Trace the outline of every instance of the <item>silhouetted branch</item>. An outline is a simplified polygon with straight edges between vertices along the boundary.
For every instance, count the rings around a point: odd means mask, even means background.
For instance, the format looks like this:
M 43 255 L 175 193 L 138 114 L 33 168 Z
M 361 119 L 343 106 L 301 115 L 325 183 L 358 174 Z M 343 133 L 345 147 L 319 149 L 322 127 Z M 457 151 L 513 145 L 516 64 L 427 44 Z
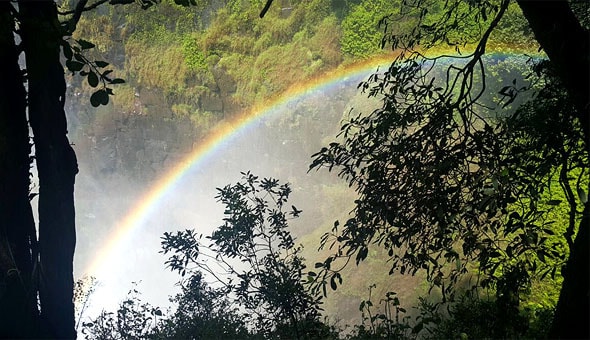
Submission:
M 270 7 L 273 1 L 274 0 L 267 0 L 266 4 L 265 5 L 260 14 L 260 18 L 263 18 L 266 13 Z

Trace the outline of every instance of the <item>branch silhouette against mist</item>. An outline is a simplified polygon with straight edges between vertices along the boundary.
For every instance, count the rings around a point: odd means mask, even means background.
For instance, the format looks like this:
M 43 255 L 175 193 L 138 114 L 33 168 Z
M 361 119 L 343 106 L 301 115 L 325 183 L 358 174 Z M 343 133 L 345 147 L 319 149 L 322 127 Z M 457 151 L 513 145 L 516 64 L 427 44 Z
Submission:
M 466 4 L 460 1 L 446 2 L 441 12 L 434 15 L 429 12 L 428 1 L 405 2 L 402 15 L 417 21 L 407 33 L 394 33 L 383 38 L 383 45 L 390 45 L 400 53 L 384 73 L 374 75 L 360 87 L 372 97 L 383 98 L 383 107 L 370 113 L 362 112 L 344 121 L 338 139 L 314 155 L 310 169 L 338 169 L 338 175 L 355 188 L 359 196 L 351 218 L 322 237 L 321 247 L 333 249 L 334 254 L 316 265 L 319 269 L 315 289 L 325 292 L 328 281 L 334 290 L 340 274 L 334 267 L 342 258 L 353 259 L 358 264 L 367 258 L 370 247 L 380 246 L 389 252 L 390 274 L 424 271 L 431 286 L 441 288 L 443 302 L 455 300 L 455 286 L 466 278 L 474 278 L 473 287 L 494 288 L 499 302 L 518 305 L 518 296 L 527 290 L 532 278 L 553 275 L 567 259 L 568 251 L 552 238 L 553 232 L 545 220 L 541 193 L 549 189 L 552 178 L 561 178 L 569 210 L 563 242 L 571 247 L 568 267 L 575 267 L 564 272 L 565 281 L 562 293 L 570 291 L 567 282 L 579 282 L 568 300 L 577 305 L 567 313 L 567 326 L 558 325 L 556 336 L 577 337 L 588 335 L 584 320 L 588 313 L 587 280 L 588 264 L 587 219 L 587 202 L 576 239 L 572 244 L 573 220 L 579 217 L 571 188 L 564 184 L 564 173 L 580 168 L 587 181 L 588 154 L 587 133 L 587 74 L 578 71 L 588 69 L 588 32 L 578 24 L 565 1 L 553 5 L 523 1 L 523 10 L 536 36 L 548 35 L 550 39 L 537 38 L 542 47 L 561 53 L 555 58 L 548 52 L 550 63 L 534 62 L 528 85 L 505 85 L 498 93 L 504 97 L 497 114 L 483 97 L 498 89 L 489 89 L 485 57 L 489 38 L 503 18 L 511 2 L 504 0 Z M 425 51 L 438 46 L 453 46 L 460 56 L 427 57 Z M 550 28 L 559 24 L 574 37 L 563 45 Z M 527 104 L 508 110 L 520 94 L 527 91 L 537 96 Z M 387 33 L 399 18 L 390 15 L 381 21 Z M 444 80 L 435 80 L 437 62 L 446 70 Z M 566 64 L 570 53 L 576 54 L 577 71 Z M 471 32 L 460 25 L 465 22 L 476 22 L 476 27 Z M 569 96 L 564 96 L 559 86 L 565 86 Z M 572 50 L 564 54 L 562 46 L 570 46 Z M 545 4 L 554 10 L 542 13 Z M 557 321 L 564 310 L 558 307 Z M 542 21 L 547 16 L 556 15 L 549 21 Z M 473 43 L 473 51 L 464 55 Z
M 287 228 L 289 220 L 298 216 L 302 212 L 293 206 L 289 212 L 285 206 L 292 189 L 286 184 L 280 185 L 276 179 L 261 179 L 249 173 L 243 173 L 242 182 L 218 189 L 217 200 L 224 204 L 224 224 L 219 227 L 209 236 L 198 235 L 192 230 L 180 231 L 174 234 L 166 232 L 162 238 L 162 253 L 171 255 L 166 263 L 171 270 L 179 272 L 183 277 L 188 274 L 203 272 L 215 278 L 215 283 L 221 286 L 248 314 L 247 318 L 259 333 L 267 337 L 278 332 L 288 331 L 284 336 L 299 338 L 311 329 L 305 328 L 308 322 L 318 322 L 320 298 L 310 295 L 303 285 L 302 277 L 305 266 L 300 255 L 302 248 L 295 245 L 294 240 Z

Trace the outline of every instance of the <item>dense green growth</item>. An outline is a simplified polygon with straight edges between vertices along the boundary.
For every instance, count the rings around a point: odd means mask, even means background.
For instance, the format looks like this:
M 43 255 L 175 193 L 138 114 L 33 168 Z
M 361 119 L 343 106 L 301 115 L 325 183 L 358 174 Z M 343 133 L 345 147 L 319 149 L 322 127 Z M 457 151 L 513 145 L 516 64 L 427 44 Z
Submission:
M 261 6 L 258 2 L 240 1 L 228 1 L 224 3 L 205 1 L 188 8 L 176 5 L 173 1 L 165 1 L 144 11 L 130 9 L 126 13 L 111 7 L 82 19 L 75 35 L 93 42 L 102 58 L 112 61 L 117 68 L 116 73 L 128 80 L 128 84 L 119 87 L 117 92 L 123 95 L 114 98 L 117 108 L 132 113 L 134 102 L 133 94 L 144 88 L 155 88 L 162 91 L 169 107 L 184 107 L 175 113 L 206 114 L 210 112 L 220 115 L 234 114 L 244 107 L 261 103 L 282 92 L 291 85 L 336 67 L 344 60 L 339 45 L 340 29 L 338 20 L 331 10 L 330 4 L 323 1 L 295 3 L 289 8 L 273 7 L 262 21 L 258 17 Z

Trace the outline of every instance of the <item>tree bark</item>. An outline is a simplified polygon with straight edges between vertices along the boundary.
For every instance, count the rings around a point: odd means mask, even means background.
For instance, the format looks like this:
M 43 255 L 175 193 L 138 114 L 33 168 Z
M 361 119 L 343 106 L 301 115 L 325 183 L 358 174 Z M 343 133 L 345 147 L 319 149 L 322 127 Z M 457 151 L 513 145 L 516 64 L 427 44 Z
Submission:
M 566 266 L 562 271 L 564 279 L 552 326 L 549 333 L 549 338 L 562 339 L 586 339 L 590 338 L 590 282 L 588 273 L 590 266 L 590 229 L 590 202 L 586 202 L 584 211 L 577 235 Z
M 29 185 L 30 149 L 28 125 L 26 118 L 26 95 L 23 76 L 18 63 L 18 53 L 14 37 L 14 9 L 9 2 L 0 2 L 0 64 L 2 75 L 0 79 L 0 285 L 4 285 L 0 291 L 0 338 L 35 337 L 38 320 L 38 315 L 36 289 L 33 278 L 33 264 L 36 259 L 36 237 L 35 224 L 29 199 Z
M 585 135 L 586 150 L 590 150 L 590 36 L 590 32 L 582 27 L 566 0 L 553 0 L 549 1 L 537 0 L 519 0 L 517 1 L 533 32 L 536 39 L 549 58 L 577 108 L 576 116 L 581 122 Z
M 590 51 L 590 33 L 583 28 L 571 10 L 567 1 L 542 1 L 518 0 L 518 3 L 530 25 L 538 41 L 556 70 L 574 103 L 576 108 L 576 116 L 582 124 L 586 152 L 590 153 Z M 590 318 L 590 213 L 590 205 L 586 202 L 583 217 L 566 266 L 562 272 L 564 280 L 549 337 L 554 338 L 590 338 L 590 328 L 588 322 Z
M 26 66 L 28 75 L 29 105 L 29 118 L 34 138 L 36 161 L 39 180 L 39 245 L 41 269 L 42 268 L 39 295 L 43 336 L 53 338 L 76 338 L 74 317 L 73 294 L 73 259 L 75 243 L 74 182 L 78 170 L 76 157 L 67 137 L 67 126 L 64 108 L 66 86 L 63 67 L 60 61 L 60 43 L 62 39 L 62 33 L 57 17 L 57 10 L 54 1 L 33 2 L 22 0 L 19 4 L 21 19 L 22 40 L 26 57 Z

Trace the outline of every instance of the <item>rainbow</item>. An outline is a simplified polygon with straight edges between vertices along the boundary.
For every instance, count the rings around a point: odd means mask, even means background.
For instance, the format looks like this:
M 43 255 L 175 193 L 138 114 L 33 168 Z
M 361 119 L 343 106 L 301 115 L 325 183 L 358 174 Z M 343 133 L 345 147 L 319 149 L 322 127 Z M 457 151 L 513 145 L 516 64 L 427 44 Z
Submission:
M 93 276 L 100 279 L 113 261 L 112 256 L 125 245 L 133 233 L 142 227 L 147 218 L 157 210 L 163 198 L 172 191 L 176 184 L 180 182 L 186 173 L 198 166 L 211 156 L 227 141 L 265 117 L 277 111 L 276 109 L 297 100 L 314 91 L 327 89 L 346 79 L 352 79 L 366 75 L 384 65 L 388 65 L 393 59 L 392 55 L 383 55 L 366 61 L 349 65 L 327 73 L 292 87 L 280 95 L 264 104 L 242 113 L 230 121 L 221 124 L 215 128 L 213 132 L 204 139 L 199 146 L 163 175 L 142 197 L 130 210 L 116 227 L 114 232 L 108 237 L 107 241 L 98 251 L 84 273 L 88 276 Z
M 290 88 L 278 96 L 237 116 L 230 121 L 219 124 L 210 135 L 203 140 L 200 145 L 162 176 L 142 197 L 128 212 L 93 258 L 90 264 L 83 272 L 85 276 L 93 276 L 100 279 L 108 268 L 115 260 L 110 258 L 125 245 L 135 231 L 140 230 L 147 218 L 151 216 L 158 208 L 163 200 L 175 187 L 191 169 L 195 169 L 207 159 L 211 157 L 224 145 L 234 137 L 254 125 L 263 118 L 279 112 L 278 108 L 283 107 L 315 91 L 326 90 L 347 79 L 360 79 L 381 67 L 388 66 L 394 58 L 394 54 L 384 54 L 362 62 L 347 65 L 326 73 Z M 529 48 L 509 48 L 501 47 L 492 49 L 489 55 L 493 57 L 508 56 L 513 56 L 525 53 L 531 54 Z M 429 54 L 434 55 L 442 55 L 444 51 L 431 50 Z M 532 54 L 538 56 L 542 55 L 537 51 Z

